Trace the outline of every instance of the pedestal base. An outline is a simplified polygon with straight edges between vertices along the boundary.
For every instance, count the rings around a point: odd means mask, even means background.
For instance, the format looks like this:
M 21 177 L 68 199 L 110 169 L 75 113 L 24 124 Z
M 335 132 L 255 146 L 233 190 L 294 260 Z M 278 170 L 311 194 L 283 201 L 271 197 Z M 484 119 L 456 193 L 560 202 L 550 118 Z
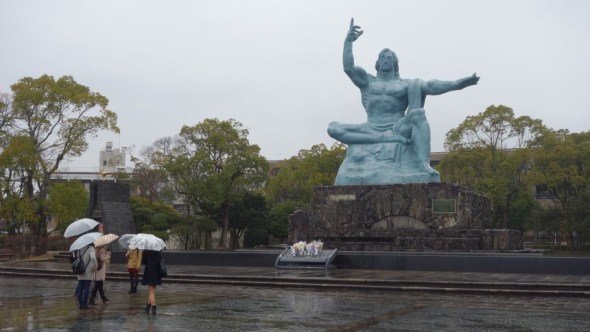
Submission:
M 411 184 L 344 186 L 316 187 L 305 236 L 310 240 L 320 239 L 328 246 L 332 246 L 340 250 L 510 250 L 520 248 L 519 232 L 508 230 L 490 230 L 491 222 L 491 201 L 486 197 L 454 184 L 446 183 L 413 183 Z

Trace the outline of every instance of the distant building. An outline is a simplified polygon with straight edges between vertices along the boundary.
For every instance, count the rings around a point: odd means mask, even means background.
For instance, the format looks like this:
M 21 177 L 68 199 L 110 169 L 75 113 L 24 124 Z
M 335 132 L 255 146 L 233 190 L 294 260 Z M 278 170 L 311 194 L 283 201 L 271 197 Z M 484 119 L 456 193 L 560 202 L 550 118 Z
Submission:
M 53 173 L 52 178 L 51 176 L 52 181 L 57 181 L 80 180 L 85 186 L 87 190 L 90 190 L 90 183 L 94 181 L 116 181 L 113 173 L 121 172 L 132 173 L 133 169 L 126 169 L 126 158 L 127 150 L 124 146 L 121 150 L 117 148 L 113 149 L 113 142 L 106 142 L 104 151 L 100 151 L 98 172 L 94 171 L 90 172 L 84 171 L 79 171 L 59 170 Z
M 100 152 L 99 172 L 102 173 L 125 172 L 126 155 L 127 153 L 126 148 L 119 149 L 117 148 L 113 149 L 113 142 L 106 142 L 105 150 Z

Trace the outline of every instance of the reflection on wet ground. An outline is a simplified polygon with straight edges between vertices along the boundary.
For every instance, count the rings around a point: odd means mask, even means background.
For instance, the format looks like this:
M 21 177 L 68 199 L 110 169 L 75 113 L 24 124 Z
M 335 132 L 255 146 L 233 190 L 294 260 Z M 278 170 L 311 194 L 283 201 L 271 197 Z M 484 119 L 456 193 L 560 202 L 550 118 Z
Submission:
M 109 302 L 95 306 L 90 310 L 77 310 L 73 296 L 76 280 L 2 277 L 0 279 L 0 328 L 4 331 L 240 331 L 590 331 L 590 297 L 560 297 L 422 293 L 418 292 L 378 292 L 367 290 L 333 290 L 290 288 L 267 288 L 236 286 L 219 286 L 192 284 L 165 284 L 157 289 L 158 314 L 146 315 L 141 309 L 147 300 L 147 290 L 143 286 L 137 294 L 127 294 L 128 284 L 121 282 L 107 280 L 105 285 Z

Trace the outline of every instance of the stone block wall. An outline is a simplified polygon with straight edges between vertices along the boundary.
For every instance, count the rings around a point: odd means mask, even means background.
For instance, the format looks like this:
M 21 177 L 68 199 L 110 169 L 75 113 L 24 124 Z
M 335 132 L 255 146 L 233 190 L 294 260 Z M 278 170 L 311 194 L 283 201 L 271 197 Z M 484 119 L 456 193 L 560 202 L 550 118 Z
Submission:
M 316 187 L 311 212 L 310 220 L 312 229 L 317 235 L 321 236 L 328 233 L 333 236 L 356 237 L 380 237 L 395 230 L 402 229 L 424 230 L 452 228 L 471 229 L 489 228 L 491 221 L 491 203 L 488 198 L 454 184 L 444 183 L 419 183 L 413 184 L 380 185 L 376 186 L 342 186 Z M 433 207 L 433 203 L 437 200 L 454 201 L 454 211 L 436 211 Z
M 343 250 L 359 251 L 368 250 L 386 251 L 407 250 L 427 251 L 431 250 L 448 251 L 497 250 L 511 250 L 520 249 L 520 232 L 511 230 L 491 230 L 491 201 L 486 197 L 455 184 L 445 183 L 417 183 L 408 184 L 361 186 L 340 186 L 316 187 L 312 206 L 307 212 L 299 211 L 290 218 L 289 229 L 290 240 L 305 240 L 322 239 L 326 245 Z

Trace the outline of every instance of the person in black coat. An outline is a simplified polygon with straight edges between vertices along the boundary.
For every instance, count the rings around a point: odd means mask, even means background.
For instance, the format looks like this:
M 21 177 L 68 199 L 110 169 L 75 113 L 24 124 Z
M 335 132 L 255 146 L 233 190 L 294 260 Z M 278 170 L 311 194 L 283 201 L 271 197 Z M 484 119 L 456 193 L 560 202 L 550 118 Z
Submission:
M 144 309 L 145 313 L 149 313 L 151 307 L 152 314 L 156 314 L 156 302 L 155 298 L 156 286 L 161 285 L 160 263 L 161 259 L 161 252 L 157 251 L 149 250 L 144 250 L 142 254 L 141 265 L 145 265 L 142 280 L 142 285 L 147 285 L 149 294 L 148 297 L 148 302 Z

